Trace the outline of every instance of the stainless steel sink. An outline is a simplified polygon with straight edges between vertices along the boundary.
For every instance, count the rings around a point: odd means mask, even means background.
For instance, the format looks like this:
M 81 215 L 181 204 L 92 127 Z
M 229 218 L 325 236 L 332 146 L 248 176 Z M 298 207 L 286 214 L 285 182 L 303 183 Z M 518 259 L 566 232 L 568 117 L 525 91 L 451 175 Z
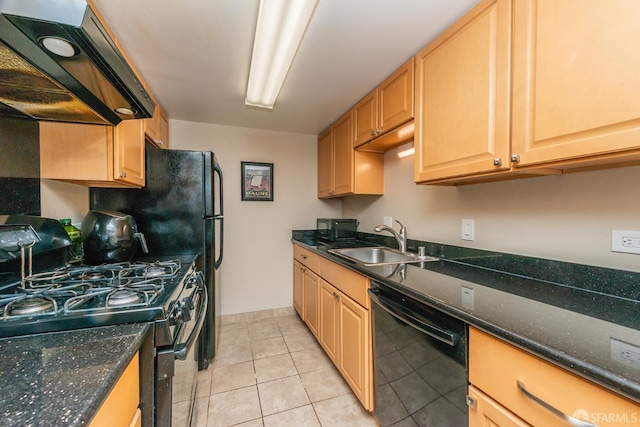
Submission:
M 439 258 L 431 257 L 419 257 L 416 253 L 401 252 L 401 251 L 385 247 L 360 247 L 358 248 L 330 249 L 329 252 L 349 260 L 365 266 L 373 266 L 391 264 L 397 264 L 417 262 L 435 261 Z

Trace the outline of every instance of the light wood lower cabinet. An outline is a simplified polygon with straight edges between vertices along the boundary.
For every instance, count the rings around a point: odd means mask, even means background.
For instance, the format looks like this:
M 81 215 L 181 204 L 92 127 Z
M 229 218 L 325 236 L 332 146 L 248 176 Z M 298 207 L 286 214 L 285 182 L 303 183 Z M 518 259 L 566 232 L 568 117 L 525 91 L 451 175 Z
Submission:
M 302 286 L 303 309 L 305 313 L 301 316 L 360 401 L 365 409 L 373 411 L 373 376 L 370 303 L 366 292 L 371 283 L 368 278 L 312 253 L 307 253 L 305 249 L 294 244 L 294 301 L 297 292 L 295 288 Z M 314 265 L 317 275 L 311 269 L 310 265 Z M 299 261 L 305 260 L 305 266 Z
M 316 337 L 316 339 L 319 335 L 320 297 L 320 284 L 318 276 L 306 267 L 303 272 L 303 284 L 304 306 L 304 320 L 309 328 Z
M 370 312 L 343 294 L 340 294 L 339 303 L 339 318 L 338 357 L 337 365 L 343 376 L 365 408 L 365 409 L 373 411 L 372 392 L 372 369 L 370 319 Z
M 139 406 L 140 387 L 139 384 L 139 355 L 136 353 L 124 372 L 107 397 L 89 425 L 92 427 L 124 427 L 137 426 L 141 425 L 141 416 Z
M 321 345 L 334 364 L 338 365 L 338 359 L 340 328 L 339 318 L 340 312 L 340 292 L 333 286 L 324 280 L 320 278 L 320 332 L 319 341 Z
M 293 264 L 293 304 L 296 311 L 303 320 L 304 318 L 304 287 L 303 283 L 304 275 L 304 266 L 300 263 L 294 259 Z
M 542 401 L 569 417 L 594 424 L 600 427 L 609 427 L 625 425 L 637 425 L 640 420 L 640 405 L 559 367 L 473 327 L 469 327 L 469 380 L 471 384 L 470 393 L 477 389 L 491 398 L 491 409 L 485 409 L 484 402 L 474 410 L 470 408 L 470 419 L 474 420 L 471 426 L 531 425 L 536 426 L 564 426 L 569 424 L 535 400 Z M 502 411 L 514 423 L 492 421 L 496 412 Z M 521 424 L 517 423 L 519 419 L 523 420 Z
M 509 411 L 501 405 L 473 386 L 469 386 L 468 395 L 470 399 L 473 399 L 474 405 L 469 408 L 469 427 L 529 427 L 530 425 Z

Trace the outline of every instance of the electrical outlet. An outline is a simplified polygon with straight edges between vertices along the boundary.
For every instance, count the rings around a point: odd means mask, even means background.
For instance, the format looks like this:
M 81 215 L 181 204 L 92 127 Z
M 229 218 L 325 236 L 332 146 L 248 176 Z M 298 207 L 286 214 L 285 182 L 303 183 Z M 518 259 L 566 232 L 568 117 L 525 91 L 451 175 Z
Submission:
M 611 355 L 611 359 L 615 361 L 621 362 L 631 366 L 637 369 L 640 369 L 640 347 L 618 340 L 612 337 L 610 340 Z
M 472 219 L 463 219 L 462 222 L 462 229 L 461 238 L 462 240 L 473 241 L 474 239 L 474 220 Z
M 393 226 L 393 218 L 391 217 L 386 216 L 384 217 L 383 218 L 383 224 L 387 226 Z
M 624 230 L 612 230 L 612 246 L 611 251 L 616 252 L 622 252 L 627 253 L 640 254 L 640 231 Z

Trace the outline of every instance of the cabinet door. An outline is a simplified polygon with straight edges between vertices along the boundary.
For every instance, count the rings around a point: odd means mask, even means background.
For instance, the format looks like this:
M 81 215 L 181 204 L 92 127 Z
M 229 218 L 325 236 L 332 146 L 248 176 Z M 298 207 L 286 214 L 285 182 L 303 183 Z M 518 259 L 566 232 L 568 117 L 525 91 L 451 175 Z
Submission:
M 295 309 L 301 318 L 304 319 L 304 312 L 303 307 L 304 307 L 303 278 L 303 271 L 304 267 L 297 261 L 293 260 L 293 304 Z
M 353 107 L 354 135 L 354 141 L 353 148 L 357 147 L 369 141 L 377 136 L 376 129 L 379 134 L 378 123 L 378 102 L 377 89 L 370 93 Z
M 368 410 L 372 410 L 370 391 L 372 377 L 370 339 L 370 312 L 340 293 L 339 318 L 339 325 L 340 331 L 338 347 L 339 351 L 338 365 L 341 373 L 363 405 Z
M 334 158 L 334 195 L 343 195 L 353 193 L 354 161 L 353 136 L 352 119 L 352 112 L 351 110 L 339 119 L 333 126 Z
M 378 88 L 378 124 L 379 128 L 377 134 L 383 134 L 408 121 L 414 117 L 414 58 L 412 58 L 385 80 Z
M 40 168 L 41 178 L 49 179 L 64 180 L 108 181 L 113 179 L 113 127 L 95 125 L 49 122 L 39 122 L 40 138 Z
M 303 276 L 304 308 L 304 318 L 305 322 L 316 338 L 319 336 L 319 279 L 316 274 L 305 268 Z
M 325 198 L 333 195 L 334 182 L 333 173 L 334 166 L 333 159 L 333 128 L 329 128 L 319 136 L 318 141 L 318 198 Z
M 495 401 L 471 385 L 468 392 L 468 396 L 475 401 L 475 405 L 469 408 L 469 427 L 528 427 L 530 425 L 519 418 Z
M 165 112 L 162 108 L 159 108 L 159 114 L 157 124 L 157 130 L 159 142 L 158 142 L 161 148 L 169 148 L 169 120 Z
M 327 354 L 335 364 L 337 363 L 339 326 L 338 318 L 339 302 L 339 293 L 335 288 L 324 280 L 320 279 L 320 316 L 319 341 Z
M 509 169 L 509 87 L 511 4 L 510 0 L 483 0 L 455 24 L 415 56 L 416 64 L 415 182 L 424 182 L 451 177 L 480 174 Z
M 123 182 L 141 187 L 145 185 L 145 146 L 144 127 L 141 120 L 125 120 L 115 127 L 114 148 L 114 179 Z
M 513 129 L 512 152 L 520 157 L 518 165 L 522 166 L 616 152 L 640 147 L 640 54 L 640 26 L 638 22 L 640 3 L 635 0 L 612 0 L 607 2 L 576 0 L 517 0 L 514 7 Z

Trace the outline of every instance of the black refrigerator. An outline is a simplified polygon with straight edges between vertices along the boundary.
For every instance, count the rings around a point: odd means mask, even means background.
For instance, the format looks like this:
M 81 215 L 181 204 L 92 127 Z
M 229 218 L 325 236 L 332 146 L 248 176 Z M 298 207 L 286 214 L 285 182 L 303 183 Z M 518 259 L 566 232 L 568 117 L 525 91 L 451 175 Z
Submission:
M 198 349 L 198 370 L 206 369 L 211 359 L 215 356 L 220 314 L 220 287 L 218 270 L 222 262 L 224 228 L 222 171 L 213 152 L 161 149 L 148 144 L 146 148 L 146 187 L 139 189 L 90 188 L 90 209 L 95 210 L 116 210 L 133 216 L 140 232 L 144 233 L 149 250 L 148 254 L 137 253 L 145 258 L 162 257 L 177 257 L 187 255 L 197 255 L 197 268 L 204 273 L 210 302 Z

